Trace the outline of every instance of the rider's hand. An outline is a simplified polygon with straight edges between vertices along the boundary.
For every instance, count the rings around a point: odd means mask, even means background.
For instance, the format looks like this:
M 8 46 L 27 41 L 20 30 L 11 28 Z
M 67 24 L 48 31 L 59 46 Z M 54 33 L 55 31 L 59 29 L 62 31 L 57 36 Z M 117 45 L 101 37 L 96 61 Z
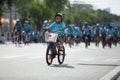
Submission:
M 50 28 L 42 28 L 45 30 L 50 30 Z

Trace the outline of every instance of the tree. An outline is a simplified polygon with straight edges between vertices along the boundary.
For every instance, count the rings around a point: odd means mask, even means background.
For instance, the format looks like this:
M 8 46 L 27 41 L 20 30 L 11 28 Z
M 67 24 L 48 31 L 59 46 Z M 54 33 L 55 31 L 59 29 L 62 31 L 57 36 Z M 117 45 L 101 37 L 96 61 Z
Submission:
M 37 29 L 40 30 L 43 22 L 45 19 L 50 19 L 52 13 L 49 8 L 50 7 L 47 7 L 44 3 L 39 0 L 37 0 L 29 4 L 29 8 L 30 16 L 31 17 L 35 20 L 34 21 L 33 23 L 37 25 Z
M 114 22 L 119 21 L 119 16 L 111 14 L 107 9 L 101 10 L 102 9 L 94 10 L 92 6 L 93 5 L 85 4 L 75 4 L 71 5 L 71 6 L 70 10 L 64 10 L 64 14 L 68 17 L 67 19 L 66 17 L 65 20 L 66 22 L 68 18 L 70 19 L 74 19 L 72 20 L 68 20 L 73 22 L 71 23 L 74 23 L 79 26 L 85 22 L 87 21 L 89 24 L 94 25 L 97 23 L 102 22 Z M 73 17 L 73 18 L 69 18 L 71 17 Z M 71 16 L 68 16 L 69 15 Z
M 68 7 L 69 5 L 69 1 L 67 0 L 44 0 L 44 3 L 48 6 L 46 7 L 50 7 L 52 11 L 52 9 L 56 12 L 54 13 L 60 12 L 65 9 L 65 5 L 66 6 Z
M 14 0 L 0 0 L 0 19 L 1 19 L 2 16 L 4 11 L 7 11 L 5 10 L 12 8 L 10 7 L 14 4 Z M 1 21 L 0 21 L 0 25 L 1 25 Z

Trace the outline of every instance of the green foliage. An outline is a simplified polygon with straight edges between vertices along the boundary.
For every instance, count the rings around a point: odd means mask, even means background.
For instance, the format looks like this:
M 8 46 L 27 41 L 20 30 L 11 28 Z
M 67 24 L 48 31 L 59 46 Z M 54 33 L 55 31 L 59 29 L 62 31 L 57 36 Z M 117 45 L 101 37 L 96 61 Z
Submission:
M 44 0 L 44 2 L 47 6 L 48 7 L 49 7 L 54 10 L 55 13 L 60 12 L 65 8 L 65 6 L 69 5 L 68 4 L 68 0 Z
M 93 25 L 100 22 L 116 22 L 117 21 L 118 23 L 119 19 L 119 16 L 111 14 L 111 13 L 106 10 L 99 10 L 101 9 L 95 10 L 93 9 L 92 5 L 86 4 L 74 4 L 73 6 L 72 4 L 71 10 L 64 11 L 65 15 L 69 18 L 65 18 L 66 23 L 68 20 L 68 19 L 72 19 L 74 20 L 70 20 L 68 21 L 72 21 L 72 23 L 74 23 L 79 26 L 80 25 L 87 21 L 89 24 Z M 69 17 L 73 16 L 72 17 L 72 18 Z M 71 16 L 68 16 L 69 15 Z
M 83 24 L 83 23 L 87 21 L 89 24 L 93 25 L 100 22 L 114 22 L 119 21 L 120 16 L 114 15 L 110 13 L 110 12 L 106 10 L 102 10 L 98 9 L 99 10 L 94 10 L 92 5 L 86 4 L 76 4 L 70 5 L 70 4 L 69 0 L 0 0 L 0 18 L 3 14 L 4 10 L 6 10 L 6 8 L 9 8 L 13 5 L 14 6 L 18 9 L 17 10 L 19 13 L 21 17 L 21 18 L 23 21 L 27 19 L 28 20 L 33 24 L 36 24 L 39 29 L 40 29 L 42 24 L 44 20 L 54 19 L 54 15 L 59 12 L 63 13 L 64 15 L 64 21 L 67 23 L 74 23 L 79 26 Z M 7 7 L 6 6 L 5 4 L 7 4 Z

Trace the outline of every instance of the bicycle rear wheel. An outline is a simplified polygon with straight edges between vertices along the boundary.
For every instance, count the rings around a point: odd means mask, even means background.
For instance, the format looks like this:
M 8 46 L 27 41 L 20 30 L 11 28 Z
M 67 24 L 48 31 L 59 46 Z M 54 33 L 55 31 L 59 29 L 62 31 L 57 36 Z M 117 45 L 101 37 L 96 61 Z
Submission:
M 46 52 L 46 61 L 48 65 L 51 65 L 53 61 L 52 52 L 50 45 L 49 45 Z
M 58 60 L 59 64 L 63 64 L 65 57 L 65 47 L 64 50 L 60 51 L 62 50 L 58 50 Z

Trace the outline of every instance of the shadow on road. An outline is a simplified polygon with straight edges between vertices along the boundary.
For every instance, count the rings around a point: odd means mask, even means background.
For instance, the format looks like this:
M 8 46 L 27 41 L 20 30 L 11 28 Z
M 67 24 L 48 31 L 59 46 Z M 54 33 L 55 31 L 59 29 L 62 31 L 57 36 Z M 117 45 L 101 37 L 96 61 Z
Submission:
M 112 64 L 92 64 L 82 63 L 78 63 L 78 65 L 80 65 L 87 66 L 85 65 L 94 66 L 120 66 L 120 65 Z
M 62 68 L 69 68 L 71 69 L 76 68 L 67 64 L 57 65 L 58 64 L 54 64 L 52 65 L 51 66 L 51 67 L 55 67 Z

